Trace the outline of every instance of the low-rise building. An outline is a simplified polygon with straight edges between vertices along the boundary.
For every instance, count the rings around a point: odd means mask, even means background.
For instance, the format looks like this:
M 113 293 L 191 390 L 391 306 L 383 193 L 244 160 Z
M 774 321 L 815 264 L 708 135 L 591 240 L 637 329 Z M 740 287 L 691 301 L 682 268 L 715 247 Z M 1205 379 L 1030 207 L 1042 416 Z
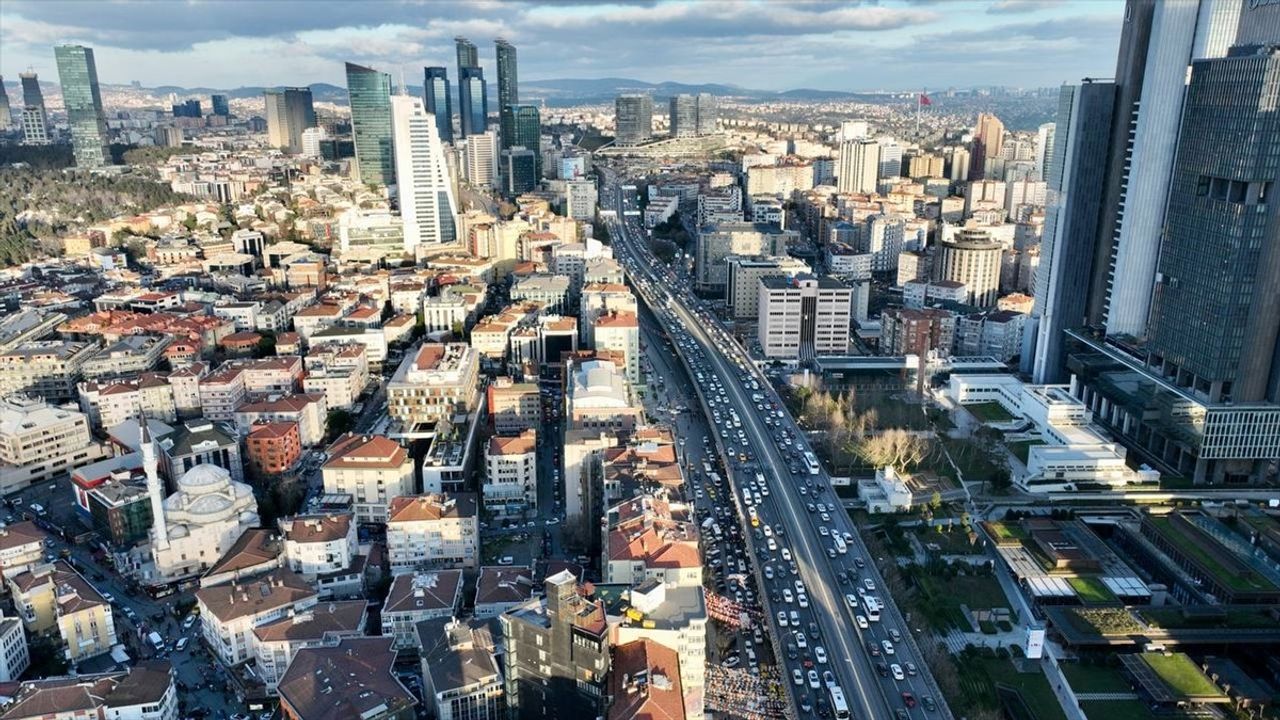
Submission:
M 616 361 L 599 359 L 587 359 L 579 362 L 570 362 L 568 387 L 566 391 L 566 419 L 571 429 L 617 431 L 630 431 L 638 424 L 643 415 L 642 411 L 635 402 L 630 384 L 626 378 L 625 371 Z
M 76 720 L 103 718 L 109 720 L 178 720 L 179 714 L 177 691 L 172 667 L 168 661 L 147 661 L 134 666 L 125 671 L 28 680 L 7 693 L 7 701 L 0 715 L 0 720 Z
M 322 467 L 322 478 L 325 492 L 351 495 L 357 523 L 387 523 L 388 507 L 394 497 L 412 494 L 414 489 L 414 469 L 412 460 L 403 446 L 383 436 L 369 435 L 357 435 L 349 433 L 337 439 L 328 449 L 329 458 Z
M 301 444 L 305 447 L 314 447 L 324 441 L 328 409 L 323 395 L 310 393 L 298 393 L 246 404 L 239 407 L 234 414 L 238 430 L 242 436 L 247 436 L 255 424 L 264 423 L 293 423 L 297 425 Z
M 313 346 L 304 361 L 305 371 L 303 386 L 305 392 L 323 395 L 328 409 L 349 409 L 354 405 L 368 383 L 369 377 L 367 351 L 363 345 L 353 343 L 344 345 L 330 344 Z
M 281 568 L 254 579 L 201 589 L 196 592 L 204 640 L 221 662 L 228 666 L 235 666 L 252 658 L 255 628 L 307 610 L 317 604 L 317 592 L 301 576 L 288 569 Z
M 494 379 L 486 388 L 487 414 L 490 419 L 493 431 L 500 435 L 516 435 L 527 430 L 539 428 L 542 421 L 540 389 L 536 383 L 516 383 L 509 377 L 503 376 Z
M 437 570 L 398 575 L 393 580 L 381 610 L 383 636 L 393 637 L 396 649 L 419 649 L 416 628 L 419 622 L 440 618 L 452 618 L 459 607 L 463 583 L 461 570 Z
M 258 678 L 263 682 L 268 693 L 274 694 L 281 678 L 299 650 L 312 647 L 333 647 L 345 638 L 365 636 L 367 600 L 352 600 L 321 603 L 300 612 L 258 626 L 253 629 L 252 652 Z
M 173 387 L 163 375 L 158 373 L 144 373 L 135 378 L 106 381 L 85 381 L 78 384 L 77 389 L 80 409 L 88 415 L 91 425 L 96 428 L 106 430 L 137 416 L 139 412 L 148 417 L 171 423 L 177 421 L 177 409 Z
M 497 516 L 513 516 L 537 508 L 537 449 L 538 439 L 536 430 L 529 429 L 516 436 L 493 436 L 486 445 L 485 456 L 486 473 L 481 493 L 486 511 Z
M 44 561 L 47 533 L 28 520 L 0 526 L 0 574 L 7 578 Z
M 473 409 L 477 401 L 479 355 L 473 348 L 461 343 L 443 344 L 426 343 L 406 355 L 387 385 L 387 403 L 389 416 L 409 427 L 435 423 L 442 419 L 452 419 Z
M 148 371 L 156 367 L 170 341 L 167 337 L 151 335 L 132 335 L 120 339 L 98 350 L 83 362 L 81 372 L 85 378 L 100 378 L 124 376 Z
M 256 477 L 263 478 L 282 474 L 294 467 L 301 457 L 302 447 L 298 424 L 294 422 L 258 422 L 251 427 L 245 441 L 246 458 Z
M 697 527 L 691 518 L 688 507 L 668 500 L 664 492 L 636 497 L 609 508 L 601 522 L 602 538 L 602 566 L 604 583 L 638 585 L 647 580 L 653 580 L 675 587 L 696 587 L 702 584 L 702 566 Z
M 424 694 L 437 720 L 504 720 L 506 714 L 503 699 L 504 691 L 502 674 L 495 656 L 496 643 L 487 625 L 481 623 L 440 619 L 421 622 L 417 628 L 421 653 L 421 668 L 425 683 Z
M 686 699 L 687 689 L 680 679 L 685 667 L 675 650 L 657 641 L 649 639 L 638 639 L 616 644 L 613 648 L 611 663 L 612 669 L 609 685 L 611 702 L 605 720 L 648 720 L 654 718 L 669 720 L 691 720 L 702 717 L 700 709 L 697 715 L 688 714 Z
M 172 432 L 157 440 L 160 451 L 159 461 L 162 474 L 171 482 L 198 465 L 215 465 L 228 471 L 232 480 L 236 482 L 245 482 L 239 442 L 219 425 L 206 419 L 198 419 L 185 422 L 174 428 Z
M 277 687 L 284 716 L 290 720 L 414 720 L 417 701 L 392 671 L 396 660 L 392 637 L 371 637 L 367 638 L 343 638 L 333 647 L 308 647 L 298 651 Z
M 22 393 L 41 397 L 51 402 L 64 402 L 76 399 L 76 383 L 82 378 L 82 365 L 99 350 L 97 343 L 53 340 L 32 341 L 22 343 L 0 354 L 0 396 Z
M 35 634 L 56 630 L 62 642 L 64 658 L 71 664 L 109 652 L 117 640 L 112 607 L 90 583 L 65 561 L 58 560 L 53 563 L 38 565 L 9 577 L 8 584 L 18 614 L 28 632 Z
M 497 617 L 508 610 L 526 602 L 532 597 L 535 588 L 532 570 L 526 566 L 486 566 L 481 568 L 476 584 L 474 607 L 474 616 L 478 619 Z
M 30 396 L 13 395 L 0 399 L 0 493 L 9 494 L 34 484 L 61 476 L 73 469 L 105 458 L 108 452 L 105 446 L 92 439 L 87 416 L 83 413 L 49 405 L 42 399 Z
M 387 552 L 393 574 L 410 573 L 419 570 L 445 568 L 473 568 L 477 565 L 479 553 L 478 517 L 476 497 L 473 493 L 455 493 L 399 496 L 391 501 L 388 511 L 386 535 Z
M 17 617 L 0 617 L 0 682 L 5 683 L 16 682 L 26 671 L 30 665 L 30 654 L 22 622 Z
M 356 524 L 351 513 L 329 513 L 323 514 L 302 515 L 280 520 L 279 525 L 284 545 L 285 564 L 292 570 L 308 580 L 346 570 L 356 558 L 359 549 L 357 541 Z

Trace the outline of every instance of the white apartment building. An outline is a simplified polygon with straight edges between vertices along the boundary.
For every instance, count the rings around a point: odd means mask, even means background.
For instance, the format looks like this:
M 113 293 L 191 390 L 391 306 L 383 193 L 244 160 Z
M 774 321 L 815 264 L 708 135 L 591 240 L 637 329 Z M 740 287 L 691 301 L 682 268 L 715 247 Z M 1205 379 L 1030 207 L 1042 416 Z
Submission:
M 162 375 L 155 373 L 147 373 L 137 378 L 109 381 L 84 381 L 77 385 L 80 409 L 86 413 L 94 427 L 103 430 L 114 427 L 127 420 L 136 418 L 140 410 L 148 417 L 170 423 L 177 421 L 177 409 L 174 397 L 174 389 Z
M 650 640 L 675 651 L 679 659 L 680 685 L 683 695 L 686 720 L 700 720 L 705 717 L 706 651 L 706 630 L 708 619 L 704 589 L 700 586 L 678 587 L 652 582 L 631 587 L 626 593 L 626 601 L 607 610 L 611 646 L 618 646 L 637 640 Z M 634 609 L 640 620 L 633 619 L 627 609 Z
M 25 633 L 23 626 L 19 619 L 15 617 L 0 617 L 0 682 L 16 682 L 30 665 L 30 656 Z
M 727 306 L 732 310 L 734 318 L 739 320 L 756 319 L 758 314 L 758 297 L 759 279 L 765 277 L 793 277 L 799 274 L 811 272 L 811 268 L 801 260 L 787 256 L 765 256 L 755 257 L 734 255 L 727 258 L 728 278 L 726 289 Z
M 274 694 L 279 681 L 300 649 L 312 647 L 332 647 L 345 637 L 363 637 L 368 603 L 365 599 L 320 603 L 291 615 L 253 627 L 251 652 L 256 666 L 256 674 L 266 687 L 268 693 Z
M 393 580 L 381 612 L 382 622 L 382 636 L 395 637 L 395 648 L 400 649 L 416 648 L 418 644 L 417 624 L 424 620 L 453 617 L 460 604 L 463 583 L 461 570 L 435 570 L 397 575 Z
M 608 350 L 623 354 L 625 364 L 625 373 L 632 386 L 638 386 L 640 382 L 640 333 L 637 314 L 631 312 L 615 311 L 595 317 L 593 328 L 593 347 L 597 350 Z
M 383 436 L 347 434 L 335 441 L 327 450 L 329 458 L 322 467 L 323 486 L 326 493 L 342 493 L 351 495 L 357 523 L 386 523 L 388 516 L 388 507 L 394 497 L 412 494 L 414 486 L 414 463 L 403 446 Z
M 8 494 L 45 480 L 64 474 L 77 467 L 105 458 L 108 454 L 106 447 L 92 439 L 87 416 L 83 413 L 54 407 L 35 397 L 13 395 L 0 400 L 0 493 Z
M 300 441 L 304 447 L 314 447 L 324 441 L 328 410 L 325 395 L 311 393 L 300 393 L 242 405 L 234 413 L 235 421 L 242 437 L 247 436 L 254 424 L 274 422 L 291 422 L 298 424 Z
M 473 409 L 477 396 L 479 363 L 479 354 L 474 348 L 462 343 L 441 344 L 427 343 L 406 355 L 387 385 L 387 405 L 390 416 L 407 426 L 432 423 Z
M 771 358 L 794 360 L 805 360 L 820 355 L 840 355 L 848 353 L 853 293 L 848 286 L 830 277 L 798 276 L 793 279 L 770 277 L 759 280 L 758 337 L 765 356 Z
M 0 526 L 0 574 L 7 577 L 29 569 L 45 560 L 45 545 L 47 538 L 46 533 L 29 520 Z
M 473 568 L 477 566 L 479 555 L 479 541 L 477 499 L 473 493 L 409 495 L 394 498 L 389 506 L 387 522 L 387 550 L 393 574 L 411 573 L 419 570 L 449 568 Z
M 486 472 L 481 494 L 486 511 L 497 516 L 512 516 L 537 508 L 537 430 L 528 429 L 513 437 L 493 436 L 486 445 L 485 458 Z
M 318 595 L 311 585 L 291 570 L 281 568 L 247 581 L 203 588 L 195 592 L 204 640 L 221 662 L 230 668 L 253 658 L 255 628 L 307 610 L 317 604 Z
M 305 393 L 323 395 L 327 409 L 351 409 L 368 383 L 369 373 L 366 348 L 359 344 L 334 344 L 313 345 L 304 361 L 305 371 L 303 379 L 303 388 Z
M 351 513 L 332 513 L 326 514 L 302 515 L 280 520 L 279 525 L 284 546 L 284 559 L 287 567 L 309 581 L 313 581 L 320 576 L 340 572 L 350 567 L 359 550 L 355 521 Z

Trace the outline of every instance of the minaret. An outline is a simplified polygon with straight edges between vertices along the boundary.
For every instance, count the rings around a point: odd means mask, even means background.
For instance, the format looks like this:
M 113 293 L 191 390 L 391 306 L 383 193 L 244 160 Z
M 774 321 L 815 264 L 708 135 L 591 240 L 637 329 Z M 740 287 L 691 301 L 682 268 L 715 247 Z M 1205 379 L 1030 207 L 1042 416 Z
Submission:
M 139 412 L 138 420 L 140 427 L 140 448 L 143 459 L 143 466 L 146 477 L 147 486 L 153 517 L 153 542 L 157 548 L 168 549 L 167 532 L 163 504 L 163 487 L 158 474 L 158 465 L 154 441 L 150 435 L 146 416 Z

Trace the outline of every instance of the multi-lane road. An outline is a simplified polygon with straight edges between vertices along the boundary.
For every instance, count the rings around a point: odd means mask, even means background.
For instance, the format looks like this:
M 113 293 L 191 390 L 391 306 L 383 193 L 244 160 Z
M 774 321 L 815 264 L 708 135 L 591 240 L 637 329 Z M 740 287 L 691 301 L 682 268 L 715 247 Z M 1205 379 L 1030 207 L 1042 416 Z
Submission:
M 741 347 L 689 290 L 689 280 L 658 264 L 649 251 L 633 197 L 626 197 L 607 169 L 607 180 L 601 201 L 617 213 L 608 223 L 617 259 L 624 265 L 635 289 L 663 325 L 696 384 L 707 418 L 729 467 L 735 502 L 754 552 L 754 568 L 784 682 L 790 687 L 798 716 L 841 716 L 837 695 L 843 698 L 850 717 L 884 719 L 951 717 L 877 571 L 822 469 L 811 470 L 804 457 L 811 449 L 762 372 L 753 365 Z M 878 621 L 874 616 L 867 598 L 880 607 Z

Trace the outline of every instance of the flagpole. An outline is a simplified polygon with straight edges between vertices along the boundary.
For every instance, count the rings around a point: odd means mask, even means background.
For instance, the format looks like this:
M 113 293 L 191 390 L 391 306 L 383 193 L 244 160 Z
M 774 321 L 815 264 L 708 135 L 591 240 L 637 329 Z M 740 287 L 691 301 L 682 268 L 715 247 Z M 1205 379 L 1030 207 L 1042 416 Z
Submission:
M 917 109 L 915 121 L 915 135 L 917 139 L 920 137 L 920 129 L 919 131 L 920 122 L 921 106 L 923 94 L 922 92 L 917 94 Z

